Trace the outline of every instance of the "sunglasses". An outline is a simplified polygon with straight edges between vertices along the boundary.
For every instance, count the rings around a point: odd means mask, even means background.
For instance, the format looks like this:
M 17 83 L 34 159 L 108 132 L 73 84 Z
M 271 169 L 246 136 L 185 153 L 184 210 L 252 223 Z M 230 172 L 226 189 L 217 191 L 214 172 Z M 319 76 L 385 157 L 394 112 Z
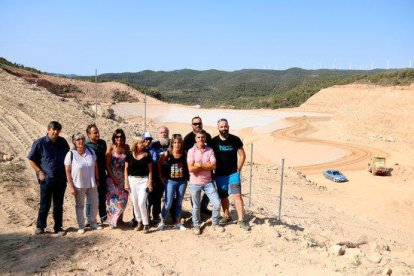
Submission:
M 115 139 L 124 139 L 126 137 L 124 136 L 115 136 Z
M 202 125 L 201 121 L 200 123 L 192 123 L 192 125 L 197 126 L 201 126 Z

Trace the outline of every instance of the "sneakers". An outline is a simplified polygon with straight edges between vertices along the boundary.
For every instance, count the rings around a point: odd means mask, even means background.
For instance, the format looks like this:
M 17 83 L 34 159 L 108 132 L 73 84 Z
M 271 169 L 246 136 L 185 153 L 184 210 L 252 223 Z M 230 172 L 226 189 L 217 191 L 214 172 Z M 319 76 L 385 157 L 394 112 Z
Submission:
M 193 233 L 196 235 L 200 235 L 201 233 L 200 227 L 196 226 L 194 227 L 193 228 Z
M 83 228 L 79 228 L 77 232 L 79 234 L 84 234 L 85 233 L 85 229 Z
M 225 230 L 223 226 L 217 224 L 213 224 L 213 226 L 212 224 L 213 230 L 220 232 L 224 232 Z
M 160 231 L 164 230 L 164 228 L 165 224 L 162 222 L 160 222 L 157 227 L 157 230 Z
M 247 222 L 243 221 L 239 221 L 238 223 L 239 227 L 247 231 L 250 231 L 251 229 L 251 228 Z
M 36 228 L 36 229 L 34 233 L 35 235 L 39 235 L 45 233 L 44 228 Z
M 55 229 L 54 233 L 57 234 L 59 235 L 57 236 L 65 236 L 66 235 L 66 231 L 61 228 L 57 229 Z
M 173 228 L 174 229 L 180 230 L 181 231 L 185 231 L 187 228 L 183 225 L 180 223 L 176 223 Z
M 232 221 L 229 217 L 225 217 L 225 216 L 221 218 L 219 222 L 220 225 L 225 225 L 230 222 Z
M 149 225 L 144 225 L 143 228 L 143 232 L 144 234 L 148 234 L 149 232 Z
M 90 228 L 96 230 L 100 230 L 103 228 L 101 226 L 96 223 L 91 223 Z

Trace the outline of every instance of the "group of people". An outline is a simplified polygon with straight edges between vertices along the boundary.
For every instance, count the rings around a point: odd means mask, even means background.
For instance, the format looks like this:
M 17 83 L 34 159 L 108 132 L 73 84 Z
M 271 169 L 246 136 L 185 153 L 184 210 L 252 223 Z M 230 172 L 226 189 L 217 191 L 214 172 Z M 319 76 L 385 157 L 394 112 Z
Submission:
M 187 230 L 181 222 L 182 204 L 188 183 L 191 196 L 193 231 L 196 235 L 201 235 L 201 212 L 212 216 L 212 228 L 223 233 L 225 225 L 231 222 L 229 207 L 229 195 L 233 195 L 238 218 L 238 225 L 247 232 L 251 228 L 244 219 L 244 207 L 241 192 L 240 172 L 246 159 L 241 138 L 229 133 L 229 125 L 227 119 L 220 119 L 217 123 L 219 134 L 213 138 L 204 130 L 201 118 L 197 116 L 191 120 L 192 131 L 183 138 L 180 134 L 173 134 L 170 139 L 168 127 L 163 126 L 158 129 L 159 141 L 153 141 L 151 133 L 138 134 L 133 139 L 131 147 L 127 144 L 125 132 L 121 129 L 116 129 L 112 136 L 112 143 L 109 147 L 104 140 L 100 139 L 99 128 L 94 124 L 87 125 L 86 136 L 80 132 L 72 135 L 73 150 L 70 148 L 66 140 L 59 136 L 62 126 L 59 122 L 51 121 L 47 128 L 47 135 L 34 142 L 28 156 L 31 167 L 35 170 L 40 187 L 40 205 L 35 234 L 41 234 L 45 232 L 48 214 L 53 200 L 54 232 L 62 235 L 66 233 L 62 226 L 63 204 L 66 186 L 75 198 L 75 207 L 79 233 L 84 233 L 86 228 L 95 229 L 102 229 L 102 225 L 107 225 L 111 228 L 116 228 L 124 222 L 123 216 L 129 196 L 133 206 L 132 226 L 138 231 L 149 232 L 151 222 L 159 230 L 164 230 L 166 226 L 165 220 L 170 216 L 175 222 L 173 228 L 180 230 Z M 212 212 L 207 208 L 210 202 L 212 206 Z M 223 215 L 220 219 L 220 206 L 223 210 Z M 96 220 L 99 212 L 100 223 Z M 161 209 L 163 195 L 164 203 Z

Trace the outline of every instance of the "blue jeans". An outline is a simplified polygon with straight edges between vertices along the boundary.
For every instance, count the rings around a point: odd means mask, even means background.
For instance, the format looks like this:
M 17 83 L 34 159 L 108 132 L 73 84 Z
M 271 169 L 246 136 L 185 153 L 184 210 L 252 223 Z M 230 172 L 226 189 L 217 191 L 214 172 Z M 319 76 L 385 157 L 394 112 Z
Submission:
M 193 202 L 192 215 L 193 227 L 199 227 L 201 223 L 200 213 L 201 197 L 202 189 L 209 199 L 212 205 L 212 220 L 213 224 L 219 224 L 220 212 L 220 200 L 216 189 L 213 183 L 211 182 L 204 185 L 198 185 L 190 183 L 190 191 L 192 202 Z
M 102 222 L 106 221 L 107 217 L 106 204 L 106 197 L 107 191 L 106 176 L 100 176 L 100 180 L 99 185 L 97 188 L 98 193 L 99 205 L 98 212 Z M 86 206 L 85 210 L 86 216 L 88 223 L 90 223 L 90 211 L 91 205 L 89 201 L 89 198 L 87 196 L 86 202 Z
M 169 179 L 168 179 L 166 184 L 165 191 L 164 205 L 162 209 L 162 213 L 161 214 L 163 219 L 167 219 L 168 213 L 171 208 L 173 203 L 174 197 L 176 197 L 174 214 L 176 219 L 180 219 L 181 217 L 182 207 L 182 203 L 187 185 L 187 181 L 177 181 Z

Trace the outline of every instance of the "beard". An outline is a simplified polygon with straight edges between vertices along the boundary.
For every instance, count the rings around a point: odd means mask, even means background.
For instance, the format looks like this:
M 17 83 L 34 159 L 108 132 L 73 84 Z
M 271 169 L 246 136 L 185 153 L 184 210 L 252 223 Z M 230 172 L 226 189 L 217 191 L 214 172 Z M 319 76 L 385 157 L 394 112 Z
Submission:
M 165 147 L 169 145 L 169 138 L 161 138 L 159 139 L 161 146 Z
M 219 132 L 221 136 L 226 137 L 228 136 L 229 132 L 228 130 L 220 130 Z

